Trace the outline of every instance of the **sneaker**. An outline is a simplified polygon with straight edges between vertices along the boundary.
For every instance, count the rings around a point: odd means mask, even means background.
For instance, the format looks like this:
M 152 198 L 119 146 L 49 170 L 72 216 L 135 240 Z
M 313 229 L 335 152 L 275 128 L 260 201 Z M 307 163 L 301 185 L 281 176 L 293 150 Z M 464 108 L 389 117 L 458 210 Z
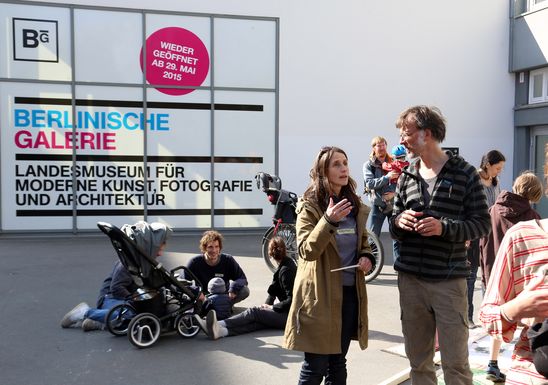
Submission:
M 215 310 L 212 310 L 207 313 L 206 318 L 206 325 L 207 331 L 206 333 L 210 339 L 215 340 L 219 339 L 221 337 L 219 324 L 218 324 Z
M 194 314 L 194 319 L 199 327 L 206 335 L 208 334 L 207 329 L 206 320 L 201 317 L 197 314 Z
M 82 328 L 84 332 L 86 332 L 96 330 L 103 330 L 105 326 L 101 323 L 97 321 L 87 318 L 82 322 Z
M 61 328 L 68 328 L 73 326 L 79 322 L 83 321 L 85 314 L 90 308 L 88 304 L 84 302 L 77 305 L 64 316 L 61 321 Z
M 505 374 L 501 372 L 498 366 L 493 366 L 489 365 L 486 371 L 486 376 L 487 380 L 489 380 L 495 383 L 500 383 L 505 382 Z

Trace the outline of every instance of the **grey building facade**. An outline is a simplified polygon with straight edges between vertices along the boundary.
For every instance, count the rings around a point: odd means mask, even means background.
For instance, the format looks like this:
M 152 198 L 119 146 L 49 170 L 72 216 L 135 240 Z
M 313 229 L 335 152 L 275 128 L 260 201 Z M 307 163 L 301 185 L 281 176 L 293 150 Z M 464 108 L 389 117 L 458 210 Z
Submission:
M 544 154 L 548 141 L 548 0 L 510 0 L 510 47 L 509 68 L 511 72 L 515 74 L 514 137 L 514 156 L 513 173 L 515 178 L 521 171 L 532 168 L 539 177 L 543 177 Z M 548 204 L 544 198 L 536 208 L 544 218 L 548 215 Z

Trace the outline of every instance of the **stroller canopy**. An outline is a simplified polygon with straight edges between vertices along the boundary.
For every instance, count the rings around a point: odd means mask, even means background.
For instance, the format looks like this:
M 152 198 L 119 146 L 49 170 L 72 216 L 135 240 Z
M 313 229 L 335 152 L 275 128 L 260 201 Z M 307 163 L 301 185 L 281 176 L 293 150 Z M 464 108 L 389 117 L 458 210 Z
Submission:
M 141 272 L 144 278 L 149 277 L 152 267 L 151 262 L 155 265 L 155 260 L 161 247 L 168 239 L 172 231 L 170 228 L 163 224 L 157 222 L 149 223 L 142 221 L 140 221 L 132 225 L 123 225 L 121 229 L 130 239 L 134 241 L 140 252 L 135 254 L 136 261 L 141 268 Z

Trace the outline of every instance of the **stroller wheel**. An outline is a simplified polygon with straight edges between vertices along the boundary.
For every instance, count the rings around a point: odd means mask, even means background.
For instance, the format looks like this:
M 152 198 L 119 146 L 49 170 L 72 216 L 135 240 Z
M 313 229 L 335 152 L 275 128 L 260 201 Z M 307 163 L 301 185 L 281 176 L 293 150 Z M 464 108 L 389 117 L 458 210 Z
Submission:
M 175 321 L 176 329 L 179 335 L 185 338 L 189 338 L 193 337 L 199 333 L 200 329 L 195 320 L 194 319 L 193 314 L 185 313 L 179 315 Z
M 151 313 L 143 313 L 135 316 L 131 321 L 128 328 L 128 338 L 133 345 L 139 348 L 144 348 L 152 346 L 159 338 L 161 330 L 161 325 L 158 317 Z
M 132 319 L 137 313 L 135 309 L 131 305 L 127 303 L 123 303 L 115 306 L 109 311 L 106 317 L 106 325 L 109 332 L 116 336 L 121 336 L 126 335 L 128 330 L 129 324 Z

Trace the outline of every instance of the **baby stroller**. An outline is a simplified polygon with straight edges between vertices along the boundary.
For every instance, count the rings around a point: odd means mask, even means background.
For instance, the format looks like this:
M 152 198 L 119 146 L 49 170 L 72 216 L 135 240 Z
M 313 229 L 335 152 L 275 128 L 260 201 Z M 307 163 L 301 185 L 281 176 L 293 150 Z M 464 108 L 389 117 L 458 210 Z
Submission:
M 178 334 L 185 338 L 194 337 L 200 330 L 193 316 L 200 312 L 201 304 L 198 299 L 201 288 L 195 286 L 196 278 L 185 266 L 180 266 L 169 271 L 154 259 L 149 257 L 126 233 L 116 226 L 100 221 L 97 225 L 101 231 L 108 236 L 121 262 L 129 272 L 138 288 L 125 303 L 113 307 L 106 316 L 106 327 L 113 334 L 118 336 L 127 334 L 131 343 L 138 348 L 144 348 L 152 346 L 159 338 L 162 333 L 176 330 Z M 193 278 L 195 282 L 182 279 L 181 269 L 185 276 Z

